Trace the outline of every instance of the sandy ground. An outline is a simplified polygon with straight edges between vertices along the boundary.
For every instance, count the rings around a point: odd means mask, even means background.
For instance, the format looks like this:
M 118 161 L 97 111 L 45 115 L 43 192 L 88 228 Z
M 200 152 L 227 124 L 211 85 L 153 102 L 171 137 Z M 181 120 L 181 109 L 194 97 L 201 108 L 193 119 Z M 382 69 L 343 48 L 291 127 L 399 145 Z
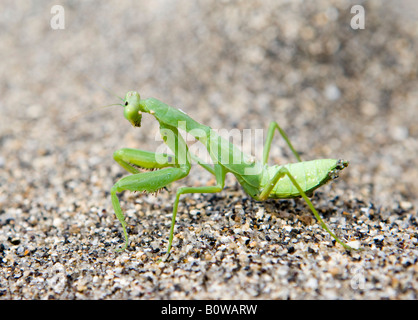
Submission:
M 417 6 L 411 1 L 362 1 L 366 14 L 364 30 L 350 28 L 352 1 L 161 1 L 63 1 L 65 30 L 51 29 L 53 1 L 2 1 L 0 25 L 0 299 L 418 299 L 417 222 L 418 160 Z M 217 129 L 266 130 L 271 120 L 277 120 L 305 159 L 340 158 L 351 161 L 338 180 L 319 189 L 312 201 L 328 225 L 346 242 L 359 241 L 362 251 L 344 251 L 317 223 L 303 200 L 256 202 L 243 192 L 233 176 L 228 176 L 226 188 L 218 194 L 185 195 L 181 200 L 172 254 L 168 262 L 159 262 L 167 247 L 174 192 L 178 187 L 212 184 L 214 179 L 202 168 L 193 168 L 190 175 L 156 196 L 127 192 L 120 195 L 132 244 L 124 253 L 113 252 L 122 244 L 121 226 L 115 217 L 109 195 L 111 187 L 126 172 L 113 161 L 112 152 L 123 147 L 158 150 L 158 123 L 145 115 L 141 129 L 134 128 L 123 118 L 122 107 L 114 106 L 84 114 L 89 110 L 120 101 L 103 88 L 121 96 L 130 90 L 138 90 L 143 97 L 154 97 L 182 109 L 196 120 Z M 295 161 L 284 142 L 276 136 L 271 152 L 270 164 Z M 259 156 L 262 143 L 245 140 L 243 146 Z

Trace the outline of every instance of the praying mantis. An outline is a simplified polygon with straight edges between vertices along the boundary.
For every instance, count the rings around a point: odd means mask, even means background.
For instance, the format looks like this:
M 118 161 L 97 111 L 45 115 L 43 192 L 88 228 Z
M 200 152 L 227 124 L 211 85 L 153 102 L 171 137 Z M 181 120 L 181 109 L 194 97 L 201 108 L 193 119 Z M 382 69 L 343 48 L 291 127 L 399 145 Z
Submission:
M 153 116 L 159 123 L 159 128 L 163 141 L 174 154 L 156 153 L 137 149 L 123 148 L 114 152 L 114 160 L 131 174 L 118 180 L 111 189 L 111 199 L 115 214 L 122 226 L 125 241 L 123 247 L 116 251 L 124 251 L 128 246 L 129 242 L 125 219 L 117 194 L 126 190 L 154 193 L 175 181 L 185 178 L 189 173 L 193 161 L 215 176 L 216 186 L 181 187 L 177 189 L 173 207 L 167 254 L 169 256 L 172 245 L 176 218 L 179 202 L 181 195 L 193 193 L 214 193 L 219 192 L 224 188 L 226 173 L 232 173 L 246 192 L 255 200 L 262 201 L 269 199 L 288 199 L 302 197 L 322 227 L 340 244 L 347 250 L 352 250 L 350 246 L 341 241 L 326 225 L 308 197 L 313 195 L 313 191 L 330 181 L 336 178 L 341 170 L 348 166 L 348 161 L 333 159 L 322 159 L 302 162 L 300 157 L 284 132 L 276 122 L 271 122 L 268 130 L 264 148 L 262 163 L 244 153 L 232 143 L 218 135 L 213 129 L 197 122 L 181 110 L 170 106 L 154 98 L 141 99 L 140 94 L 134 91 L 129 91 L 123 100 L 124 116 L 134 127 L 141 127 L 142 113 L 147 113 Z M 268 160 L 271 144 L 276 130 L 279 132 L 296 158 L 297 162 L 284 165 L 268 166 Z M 188 146 L 180 133 L 179 129 L 189 133 L 206 148 L 213 164 L 206 163 L 188 150 Z

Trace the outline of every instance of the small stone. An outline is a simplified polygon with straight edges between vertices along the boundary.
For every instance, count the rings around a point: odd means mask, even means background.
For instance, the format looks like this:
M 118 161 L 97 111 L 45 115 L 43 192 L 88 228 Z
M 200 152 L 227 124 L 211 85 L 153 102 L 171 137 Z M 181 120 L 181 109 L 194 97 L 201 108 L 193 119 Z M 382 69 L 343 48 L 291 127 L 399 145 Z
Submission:
M 382 235 L 378 235 L 374 237 L 373 236 L 373 240 L 376 242 L 383 242 L 383 241 L 385 237 Z
M 411 210 L 413 208 L 413 204 L 411 202 L 405 201 L 401 201 L 399 204 L 400 208 L 406 211 Z
M 334 101 L 339 99 L 341 95 L 341 92 L 339 88 L 334 84 L 329 84 L 331 85 L 327 85 L 324 91 L 324 93 L 325 97 L 329 100 Z
M 11 244 L 15 245 L 19 245 L 21 242 L 22 241 L 18 238 L 11 238 L 10 241 Z
M 361 242 L 357 240 L 355 240 L 353 241 L 347 242 L 346 244 L 352 248 L 355 249 L 360 249 L 361 245 Z

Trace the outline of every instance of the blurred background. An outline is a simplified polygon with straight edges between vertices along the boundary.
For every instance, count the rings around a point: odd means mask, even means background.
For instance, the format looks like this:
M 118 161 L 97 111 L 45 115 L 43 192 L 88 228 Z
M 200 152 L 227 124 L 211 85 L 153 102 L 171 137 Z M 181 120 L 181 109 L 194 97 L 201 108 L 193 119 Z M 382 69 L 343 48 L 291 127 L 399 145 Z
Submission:
M 21 202 L 26 190 L 33 197 L 40 197 L 50 187 L 62 190 L 63 181 L 71 180 L 80 185 L 75 176 L 114 166 L 111 152 L 121 147 L 136 147 L 153 150 L 157 124 L 146 120 L 142 131 L 135 130 L 124 119 L 120 107 L 97 110 L 85 115 L 85 111 L 120 101 L 105 90 L 123 97 L 128 90 L 138 90 L 143 97 L 155 97 L 169 104 L 180 107 L 197 120 L 218 129 L 266 129 L 272 119 L 279 121 L 304 159 L 327 158 L 342 158 L 350 160 L 351 165 L 344 173 L 343 188 L 368 202 L 395 207 L 402 201 L 415 202 L 417 191 L 418 112 L 417 69 L 417 6 L 414 1 L 264 1 L 157 1 L 64 1 L 60 3 L 65 11 L 65 29 L 55 30 L 51 27 L 53 1 L 3 1 L 0 16 L 0 87 L 1 205 Z M 281 139 L 276 138 L 272 150 L 272 159 L 279 163 L 294 161 Z M 354 4 L 361 4 L 365 10 L 365 28 L 356 30 L 350 27 L 354 15 L 349 11 Z

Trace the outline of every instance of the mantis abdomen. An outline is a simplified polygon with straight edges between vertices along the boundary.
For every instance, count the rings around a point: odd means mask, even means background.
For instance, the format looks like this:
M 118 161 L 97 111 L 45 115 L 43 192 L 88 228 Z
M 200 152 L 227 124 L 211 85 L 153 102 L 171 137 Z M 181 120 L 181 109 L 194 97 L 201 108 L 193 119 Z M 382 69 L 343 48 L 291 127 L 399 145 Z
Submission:
M 320 160 L 304 161 L 305 162 L 292 163 L 282 166 L 278 166 L 278 165 L 265 168 L 261 183 L 261 187 L 264 187 L 281 168 L 285 167 L 294 178 L 306 194 L 310 196 L 314 190 L 318 188 L 334 178 L 338 170 L 338 166 L 339 160 L 335 159 L 318 159 Z M 301 195 L 295 186 L 291 181 L 287 175 L 284 175 L 275 186 L 269 196 L 271 198 L 280 199 L 278 198 L 286 199 L 300 197 Z

